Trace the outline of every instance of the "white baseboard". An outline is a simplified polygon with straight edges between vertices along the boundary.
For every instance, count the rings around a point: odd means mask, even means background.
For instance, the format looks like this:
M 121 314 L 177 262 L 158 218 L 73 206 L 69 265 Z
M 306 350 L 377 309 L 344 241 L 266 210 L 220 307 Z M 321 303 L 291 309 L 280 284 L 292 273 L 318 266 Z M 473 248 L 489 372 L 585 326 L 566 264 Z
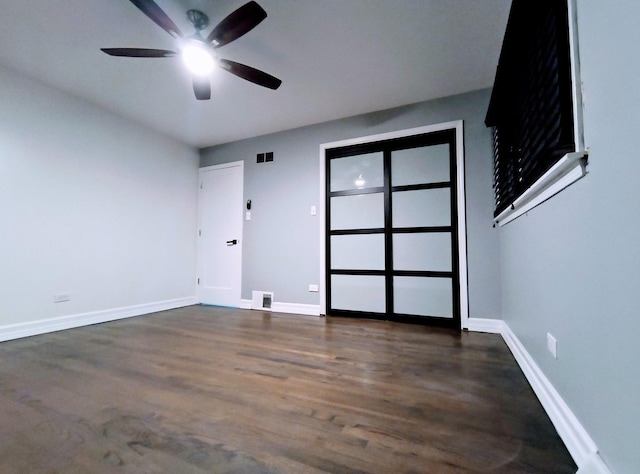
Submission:
M 579 469 L 579 474 L 611 474 L 599 455 L 597 447 L 592 439 L 560 395 L 510 328 L 507 323 L 503 321 L 502 336 L 553 424 Z
M 494 319 L 472 318 L 468 318 L 466 327 L 469 331 L 478 332 L 490 333 L 497 334 L 501 334 L 503 330 L 505 324 L 503 320 Z
M 121 319 L 197 304 L 197 298 L 189 297 L 144 304 L 98 311 L 65 316 L 9 325 L 0 326 L 0 342 L 52 332 L 111 321 Z
M 272 306 L 272 310 L 277 312 L 297 314 L 316 316 L 320 316 L 320 306 L 316 305 L 296 303 L 288 303 L 274 302 Z
M 589 458 L 584 460 L 584 464 L 580 466 L 576 474 L 611 474 L 611 472 L 605 464 L 601 458 L 598 453 L 593 453 Z
M 320 306 L 316 305 L 296 303 L 287 303 L 274 301 L 270 311 L 275 312 L 316 316 L 320 316 Z M 252 300 L 243 299 L 240 303 L 240 309 L 252 309 Z
M 468 331 L 501 334 L 503 338 L 553 424 L 579 469 L 578 474 L 611 474 L 599 455 L 597 447 L 587 432 L 539 367 L 523 345 L 505 321 L 496 319 L 469 318 L 467 325 Z

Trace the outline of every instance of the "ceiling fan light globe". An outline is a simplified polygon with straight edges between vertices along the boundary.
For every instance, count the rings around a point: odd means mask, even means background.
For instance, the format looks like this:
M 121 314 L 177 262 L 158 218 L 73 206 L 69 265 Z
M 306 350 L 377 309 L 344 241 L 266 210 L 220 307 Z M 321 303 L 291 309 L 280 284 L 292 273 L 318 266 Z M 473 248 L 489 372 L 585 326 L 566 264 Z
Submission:
M 214 69 L 216 62 L 209 50 L 206 46 L 197 44 L 188 44 L 182 49 L 181 54 L 184 63 L 188 70 L 195 75 L 202 76 L 210 74 Z

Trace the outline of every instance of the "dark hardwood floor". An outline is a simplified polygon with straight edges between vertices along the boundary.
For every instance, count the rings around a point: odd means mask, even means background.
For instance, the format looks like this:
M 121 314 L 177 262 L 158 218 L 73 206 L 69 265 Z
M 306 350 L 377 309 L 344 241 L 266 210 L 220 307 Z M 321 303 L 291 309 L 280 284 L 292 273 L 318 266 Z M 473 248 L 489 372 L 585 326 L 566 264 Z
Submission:
M 438 473 L 575 473 L 576 467 L 500 336 L 487 334 L 467 333 L 377 321 L 323 318 L 195 306 L 136 318 L 0 343 L 0 473 Z

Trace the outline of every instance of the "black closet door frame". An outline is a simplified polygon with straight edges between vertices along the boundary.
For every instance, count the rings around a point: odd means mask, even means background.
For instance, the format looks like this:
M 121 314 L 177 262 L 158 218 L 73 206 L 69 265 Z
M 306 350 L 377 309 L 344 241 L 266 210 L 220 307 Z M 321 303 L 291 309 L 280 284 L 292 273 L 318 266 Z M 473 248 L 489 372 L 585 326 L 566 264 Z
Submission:
M 326 240 L 327 236 L 326 221 L 327 184 L 326 179 L 326 158 L 327 150 L 388 140 L 408 138 L 414 136 L 449 130 L 453 130 L 455 134 L 456 176 L 451 179 L 455 181 L 456 195 L 457 232 L 458 236 L 457 249 L 458 257 L 457 268 L 459 280 L 459 288 L 458 295 L 460 329 L 468 328 L 469 311 L 468 306 L 467 248 L 466 243 L 466 215 L 464 175 L 464 152 L 463 121 L 459 120 L 445 123 L 356 138 L 327 143 L 320 145 L 320 196 L 318 210 L 318 215 L 320 227 L 320 277 L 319 282 L 320 314 L 327 315 L 327 283 Z

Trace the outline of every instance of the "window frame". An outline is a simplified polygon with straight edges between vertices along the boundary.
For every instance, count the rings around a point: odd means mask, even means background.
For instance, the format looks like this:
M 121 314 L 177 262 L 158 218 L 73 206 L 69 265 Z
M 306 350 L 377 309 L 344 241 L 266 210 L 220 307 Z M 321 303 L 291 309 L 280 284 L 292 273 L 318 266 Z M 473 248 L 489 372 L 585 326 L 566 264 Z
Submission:
M 526 189 L 516 195 L 511 203 L 494 218 L 494 225 L 502 226 L 531 210 L 583 177 L 587 174 L 587 163 L 588 150 L 584 142 L 583 108 L 582 87 L 579 57 L 576 0 L 567 0 L 567 18 L 569 57 L 569 70 L 571 82 L 571 110 L 573 121 L 572 127 L 574 145 L 573 150 L 559 157 L 549 169 Z

